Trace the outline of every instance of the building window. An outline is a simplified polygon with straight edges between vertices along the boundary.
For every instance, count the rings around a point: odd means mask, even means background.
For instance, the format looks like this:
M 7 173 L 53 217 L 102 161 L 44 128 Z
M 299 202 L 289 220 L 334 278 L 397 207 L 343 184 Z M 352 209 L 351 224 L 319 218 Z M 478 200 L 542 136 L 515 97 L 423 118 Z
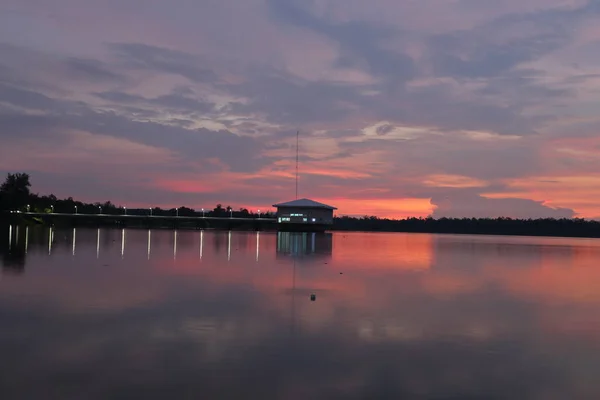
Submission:
M 307 218 L 303 218 L 303 222 L 307 222 L 309 220 Z

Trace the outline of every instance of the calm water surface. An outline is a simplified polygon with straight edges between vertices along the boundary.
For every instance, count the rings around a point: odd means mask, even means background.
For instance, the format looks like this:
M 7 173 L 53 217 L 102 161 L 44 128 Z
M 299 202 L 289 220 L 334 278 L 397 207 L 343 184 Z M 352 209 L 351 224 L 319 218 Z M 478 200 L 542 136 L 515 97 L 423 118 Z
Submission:
M 600 399 L 600 241 L 583 239 L 359 233 L 310 234 L 72 229 L 56 230 L 12 226 L 0 231 L 0 399 L 128 399 L 132 398 L 249 399 Z

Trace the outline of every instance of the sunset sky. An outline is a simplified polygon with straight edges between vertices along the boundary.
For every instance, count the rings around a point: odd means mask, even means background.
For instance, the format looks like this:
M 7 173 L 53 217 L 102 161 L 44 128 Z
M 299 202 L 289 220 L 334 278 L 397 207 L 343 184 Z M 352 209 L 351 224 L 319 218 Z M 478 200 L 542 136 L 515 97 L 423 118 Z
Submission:
M 337 206 L 339 215 L 422 216 L 600 217 L 600 0 L 585 0 L 1 0 L 0 11 L 0 172 L 30 172 L 33 192 L 90 201 L 111 201 L 128 207 L 145 206 L 211 208 L 218 203 L 267 211 L 273 203 L 294 199 L 295 131 L 300 130 L 300 196 Z

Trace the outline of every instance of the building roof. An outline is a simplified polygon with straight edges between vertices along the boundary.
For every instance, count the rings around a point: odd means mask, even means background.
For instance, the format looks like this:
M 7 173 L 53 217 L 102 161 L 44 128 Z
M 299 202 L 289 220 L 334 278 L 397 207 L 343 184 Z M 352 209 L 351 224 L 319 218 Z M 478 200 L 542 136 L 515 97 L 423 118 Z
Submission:
M 333 210 L 337 210 L 337 208 L 332 206 L 317 202 L 309 199 L 303 198 L 304 199 L 299 199 L 283 203 L 274 204 L 273 206 L 278 208 L 283 207 L 288 207 L 309 208 L 319 208 Z

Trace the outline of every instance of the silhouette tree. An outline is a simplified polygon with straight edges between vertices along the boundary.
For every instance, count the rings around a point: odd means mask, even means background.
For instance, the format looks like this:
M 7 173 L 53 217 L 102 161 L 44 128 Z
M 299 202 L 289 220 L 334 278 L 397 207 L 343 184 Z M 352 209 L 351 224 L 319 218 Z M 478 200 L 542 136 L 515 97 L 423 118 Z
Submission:
M 26 173 L 19 173 L 13 174 L 9 173 L 4 183 L 0 187 L 0 209 L 5 210 L 15 210 L 23 208 L 26 206 L 30 195 L 30 189 L 29 175 Z

